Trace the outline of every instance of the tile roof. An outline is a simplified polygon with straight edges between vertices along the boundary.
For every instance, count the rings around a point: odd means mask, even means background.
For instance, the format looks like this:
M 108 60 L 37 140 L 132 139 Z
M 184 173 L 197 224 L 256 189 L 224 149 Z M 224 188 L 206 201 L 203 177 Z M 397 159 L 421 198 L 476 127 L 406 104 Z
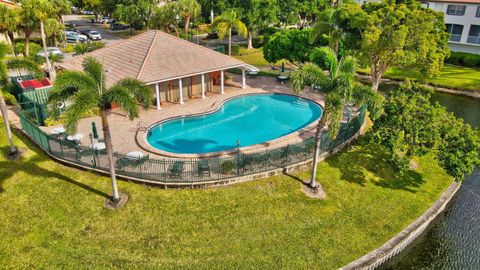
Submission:
M 164 81 L 184 77 L 195 74 L 247 65 L 239 60 L 187 41 L 157 30 L 151 30 L 136 36 L 92 52 L 72 58 L 72 59 L 59 64 L 63 69 L 82 70 L 82 61 L 88 56 L 92 56 L 99 60 L 107 71 L 106 76 L 106 83 L 109 87 L 122 78 L 136 78 L 148 84 L 160 81 Z
M 428 0 L 425 2 L 435 2 L 452 3 L 467 3 L 480 4 L 480 0 Z

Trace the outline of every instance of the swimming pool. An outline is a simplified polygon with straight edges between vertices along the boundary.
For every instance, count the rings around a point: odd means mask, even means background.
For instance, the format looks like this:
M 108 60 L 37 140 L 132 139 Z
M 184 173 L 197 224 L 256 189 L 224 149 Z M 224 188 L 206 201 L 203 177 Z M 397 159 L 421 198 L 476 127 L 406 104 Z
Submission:
M 175 118 L 158 123 L 151 127 L 147 135 L 146 139 L 150 146 L 163 151 L 180 154 L 202 154 L 236 149 L 238 140 L 241 147 L 258 144 L 278 138 L 299 130 L 313 122 L 321 116 L 323 111 L 319 105 L 310 100 L 290 95 L 280 94 L 257 94 L 241 96 L 227 100 L 216 112 L 200 115 Z

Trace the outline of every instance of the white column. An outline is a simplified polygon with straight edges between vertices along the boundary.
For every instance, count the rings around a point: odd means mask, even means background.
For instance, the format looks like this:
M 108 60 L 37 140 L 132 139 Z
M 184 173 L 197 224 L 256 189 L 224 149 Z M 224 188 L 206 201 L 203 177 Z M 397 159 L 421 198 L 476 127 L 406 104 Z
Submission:
M 180 104 L 184 104 L 183 99 L 183 90 L 182 79 L 179 79 L 179 97 L 180 101 L 179 99 Z
M 242 87 L 243 89 L 247 88 L 246 81 L 246 71 L 244 70 L 242 70 Z
M 202 99 L 206 98 L 205 97 L 205 74 L 202 74 L 201 77 L 201 85 L 202 95 Z
M 160 93 L 160 85 L 161 84 L 157 83 L 155 85 L 156 94 L 156 98 L 157 110 L 161 110 L 161 106 Z
M 220 86 L 221 90 L 221 94 L 224 94 L 224 70 L 221 70 L 221 84 Z

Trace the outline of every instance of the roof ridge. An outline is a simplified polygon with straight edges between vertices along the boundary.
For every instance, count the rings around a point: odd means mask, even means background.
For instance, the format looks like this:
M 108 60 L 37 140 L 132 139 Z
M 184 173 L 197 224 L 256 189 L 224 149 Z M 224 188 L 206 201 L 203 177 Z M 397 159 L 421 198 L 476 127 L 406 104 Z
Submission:
M 109 49 L 113 47 L 117 47 L 117 45 L 120 45 L 132 40 L 133 39 L 137 39 L 137 38 L 147 34 L 147 33 L 151 31 L 145 31 L 145 32 L 129 38 L 121 40 L 109 45 L 107 45 L 99 49 L 79 55 L 75 56 L 71 59 L 69 60 L 73 60 L 76 58 L 85 57 L 93 55 L 103 51 L 107 49 Z
M 193 46 L 194 47 L 201 48 L 204 50 L 208 50 L 209 52 L 213 52 L 224 57 L 232 58 L 237 60 L 237 59 L 229 55 L 224 54 L 204 46 L 189 41 L 175 36 L 164 32 L 161 32 L 168 35 L 173 38 L 183 42 L 191 46 L 192 44 Z
M 143 70 L 146 62 L 147 62 L 147 58 L 148 58 L 152 49 L 153 45 L 157 38 L 159 30 L 150 30 L 145 32 L 146 33 L 151 32 L 155 32 L 155 33 L 154 37 L 150 43 L 149 47 L 142 62 L 142 64 L 140 68 L 136 78 L 138 79 L 142 73 Z

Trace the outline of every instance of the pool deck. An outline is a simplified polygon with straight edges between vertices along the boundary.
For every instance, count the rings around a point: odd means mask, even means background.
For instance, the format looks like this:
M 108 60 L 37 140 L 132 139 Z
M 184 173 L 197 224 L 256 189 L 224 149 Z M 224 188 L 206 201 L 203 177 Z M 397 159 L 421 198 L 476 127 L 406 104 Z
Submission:
M 295 94 L 287 84 L 280 84 L 276 82 L 276 78 L 268 77 L 263 77 L 247 78 L 248 87 L 245 89 L 241 89 L 241 76 L 238 75 L 228 74 L 231 79 L 226 81 L 225 90 L 225 94 L 220 94 L 208 92 L 205 99 L 198 98 L 186 99 L 184 104 L 164 103 L 161 110 L 157 110 L 153 107 L 148 110 L 139 109 L 139 117 L 131 121 L 127 118 L 126 113 L 119 108 L 111 110 L 108 116 L 112 137 L 113 149 L 120 153 L 127 153 L 133 151 L 139 151 L 150 154 L 153 157 L 197 157 L 205 155 L 180 155 L 163 152 L 150 147 L 145 140 L 145 132 L 137 132 L 137 127 L 140 122 L 144 123 L 148 126 L 158 122 L 172 117 L 210 112 L 215 110 L 221 105 L 224 100 L 241 95 L 257 93 L 274 93 Z M 296 132 L 263 144 L 241 148 L 242 152 L 247 152 L 256 151 L 260 149 L 281 147 L 289 144 L 296 143 L 306 138 L 314 136 L 316 121 L 310 125 Z M 90 140 L 87 134 L 91 133 L 91 123 L 95 122 L 97 126 L 100 138 L 102 138 L 101 123 L 100 117 L 91 117 L 80 120 L 77 132 L 86 135 L 80 142 L 83 145 L 90 146 Z M 300 96 L 314 100 L 323 106 L 324 102 L 322 95 L 317 92 L 312 91 L 307 87 Z M 42 128 L 48 132 L 57 126 Z M 228 152 L 216 153 L 218 154 L 228 154 Z

